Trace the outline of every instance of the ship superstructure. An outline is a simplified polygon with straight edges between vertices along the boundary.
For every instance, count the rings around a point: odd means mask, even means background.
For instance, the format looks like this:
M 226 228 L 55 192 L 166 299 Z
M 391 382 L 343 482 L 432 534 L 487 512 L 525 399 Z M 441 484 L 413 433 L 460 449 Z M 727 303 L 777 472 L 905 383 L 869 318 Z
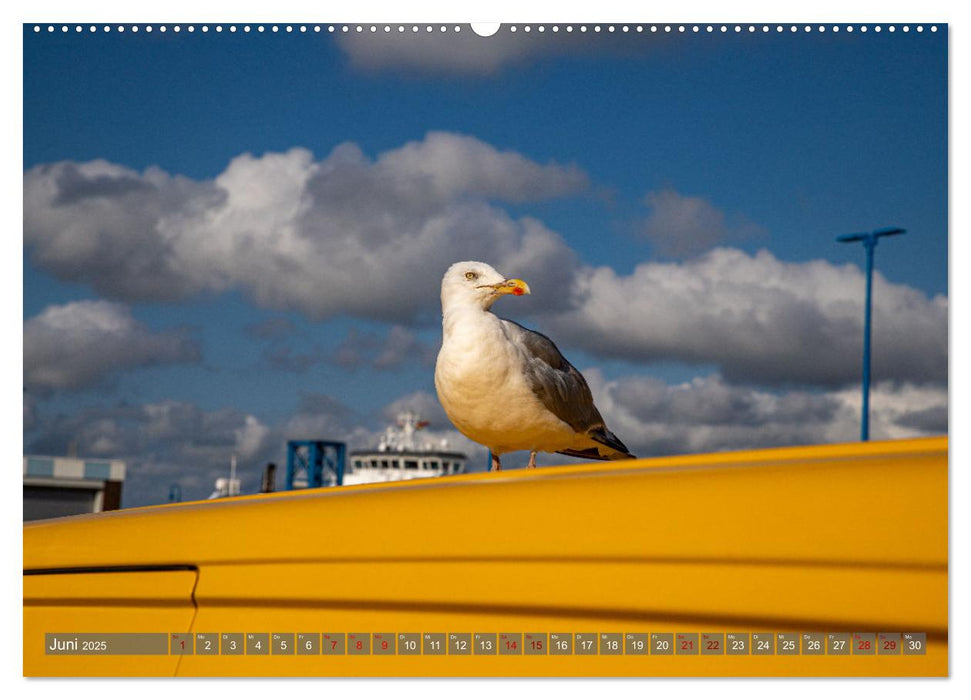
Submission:
M 432 477 L 464 473 L 467 460 L 466 454 L 449 449 L 448 441 L 443 439 L 436 442 L 422 440 L 419 434 L 428 424 L 413 412 L 407 411 L 399 414 L 395 425 L 388 426 L 375 449 L 353 451 L 350 456 L 350 469 L 344 476 L 344 484 L 373 483 Z

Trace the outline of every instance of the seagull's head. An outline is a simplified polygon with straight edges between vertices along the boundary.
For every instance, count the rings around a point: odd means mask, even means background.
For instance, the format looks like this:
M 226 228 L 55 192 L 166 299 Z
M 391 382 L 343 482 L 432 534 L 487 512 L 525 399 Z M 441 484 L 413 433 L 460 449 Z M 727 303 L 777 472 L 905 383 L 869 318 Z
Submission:
M 443 311 L 452 306 L 474 307 L 488 310 L 499 297 L 509 294 L 519 296 L 530 293 L 529 285 L 519 279 L 507 279 L 487 263 L 467 261 L 453 264 L 444 275 L 441 290 L 441 295 Z

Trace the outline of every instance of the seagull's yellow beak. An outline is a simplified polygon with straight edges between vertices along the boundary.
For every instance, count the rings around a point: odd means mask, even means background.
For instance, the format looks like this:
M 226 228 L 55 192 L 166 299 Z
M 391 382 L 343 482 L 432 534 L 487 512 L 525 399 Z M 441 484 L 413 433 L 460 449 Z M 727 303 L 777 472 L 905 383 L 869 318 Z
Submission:
M 527 283 L 519 279 L 508 279 L 503 282 L 495 285 L 495 287 L 497 294 L 512 294 L 516 296 L 520 296 L 526 294 L 530 294 L 530 289 Z

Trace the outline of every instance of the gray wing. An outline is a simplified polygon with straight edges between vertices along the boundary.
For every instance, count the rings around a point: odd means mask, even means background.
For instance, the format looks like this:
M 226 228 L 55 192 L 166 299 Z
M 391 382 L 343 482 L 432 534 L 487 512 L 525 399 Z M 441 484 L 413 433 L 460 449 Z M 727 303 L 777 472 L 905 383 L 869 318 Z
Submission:
M 594 426 L 603 424 L 602 418 L 594 405 L 591 392 L 583 376 L 566 360 L 552 341 L 540 333 L 527 329 L 512 321 L 501 319 L 502 328 L 508 340 L 521 349 L 525 365 L 524 371 L 530 386 L 546 408 L 581 434 Z
M 606 427 L 602 417 L 594 404 L 591 392 L 582 374 L 568 362 L 552 341 L 543 334 L 527 329 L 512 321 L 500 319 L 502 328 L 507 338 L 521 349 L 524 360 L 524 371 L 530 386 L 545 407 L 579 433 L 585 433 L 594 440 L 629 455 L 627 448 Z M 592 457 L 584 453 L 576 456 Z

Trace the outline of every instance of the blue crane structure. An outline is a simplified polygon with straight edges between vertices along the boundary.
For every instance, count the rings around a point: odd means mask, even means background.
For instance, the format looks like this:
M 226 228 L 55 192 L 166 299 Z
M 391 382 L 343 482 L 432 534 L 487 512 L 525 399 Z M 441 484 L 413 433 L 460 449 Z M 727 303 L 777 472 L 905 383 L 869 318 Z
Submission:
M 345 471 L 346 445 L 342 442 L 319 440 L 292 440 L 287 442 L 287 458 L 286 489 L 291 490 L 295 488 L 316 488 L 332 483 L 338 486 L 342 485 Z

